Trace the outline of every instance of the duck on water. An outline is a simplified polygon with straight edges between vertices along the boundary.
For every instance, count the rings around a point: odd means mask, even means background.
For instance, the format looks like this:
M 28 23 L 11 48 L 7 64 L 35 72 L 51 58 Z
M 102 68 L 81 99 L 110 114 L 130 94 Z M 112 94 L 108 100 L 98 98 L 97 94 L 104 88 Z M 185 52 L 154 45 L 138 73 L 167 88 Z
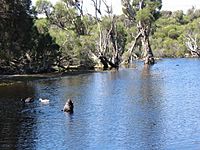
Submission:
M 30 103 L 34 101 L 35 100 L 31 97 L 29 97 L 21 99 L 22 102 L 26 103 Z
M 70 113 L 73 113 L 74 105 L 72 100 L 70 99 L 68 99 L 64 106 L 62 111 Z M 31 97 L 26 98 L 20 100 L 25 103 L 30 103 L 34 101 L 35 100 Z M 48 104 L 50 101 L 49 99 L 45 99 L 39 98 L 39 101 L 44 104 Z
M 49 99 L 45 99 L 39 98 L 39 101 L 42 103 L 46 104 L 50 102 L 50 100 Z

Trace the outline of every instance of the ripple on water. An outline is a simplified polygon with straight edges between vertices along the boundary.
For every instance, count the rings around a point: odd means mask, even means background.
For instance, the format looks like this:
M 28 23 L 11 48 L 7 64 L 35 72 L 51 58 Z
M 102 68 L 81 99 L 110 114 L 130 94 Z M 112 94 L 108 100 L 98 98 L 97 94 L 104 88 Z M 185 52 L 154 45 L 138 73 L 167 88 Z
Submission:
M 155 149 L 189 149 L 194 150 L 200 148 L 200 108 L 199 110 L 200 102 L 200 84 L 198 84 L 200 71 L 199 67 L 200 63 L 199 59 L 164 59 L 153 66 L 148 68 L 144 68 L 143 64 L 137 63 L 135 68 L 120 68 L 119 71 L 111 71 L 72 76 L 68 76 L 60 78 L 33 80 L 35 81 L 24 81 L 5 86 L 0 86 L 0 149 L 10 150 L 11 149 L 57 149 L 61 150 L 72 149 L 78 150 L 83 149 L 140 149 L 144 150 Z M 65 103 L 68 98 L 72 98 L 74 102 L 74 114 L 65 113 L 61 111 Z M 31 95 L 36 99 L 34 103 L 24 105 L 20 102 L 20 98 L 26 97 Z M 50 99 L 50 103 L 45 105 L 38 101 L 39 97 Z

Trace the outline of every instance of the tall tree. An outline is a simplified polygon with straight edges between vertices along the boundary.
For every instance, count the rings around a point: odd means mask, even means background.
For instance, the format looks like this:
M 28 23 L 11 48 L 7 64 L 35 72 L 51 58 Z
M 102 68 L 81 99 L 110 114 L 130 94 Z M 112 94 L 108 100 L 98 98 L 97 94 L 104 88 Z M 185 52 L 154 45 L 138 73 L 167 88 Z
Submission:
M 123 7 L 123 11 L 126 16 L 132 21 L 136 22 L 137 25 L 138 33 L 129 52 L 131 53 L 136 45 L 136 44 L 139 39 L 141 40 L 144 51 L 145 64 L 154 64 L 154 58 L 153 54 L 149 40 L 152 24 L 156 19 L 158 19 L 161 7 L 162 7 L 162 1 L 160 0 L 121 0 Z
M 55 25 L 59 28 L 66 31 L 72 29 L 70 30 L 74 30 L 78 35 L 85 35 L 86 33 L 86 31 L 83 20 L 83 15 L 82 4 L 80 1 L 76 0 L 62 0 L 58 2 L 57 2 L 55 6 L 53 6 L 49 0 L 38 0 L 36 3 L 36 10 L 37 10 L 39 14 L 44 14 L 50 22 L 51 24 Z
M 95 15 L 97 24 L 99 31 L 99 41 L 98 48 L 97 48 L 99 53 L 97 55 L 104 67 L 104 69 L 113 68 L 119 69 L 118 68 L 121 61 L 121 57 L 124 52 L 125 49 L 126 39 L 127 41 L 126 36 L 125 30 L 121 22 L 118 22 L 119 18 L 118 20 L 119 17 L 115 16 L 112 11 L 112 6 L 113 5 L 109 6 L 106 0 L 90 0 L 93 2 L 95 10 Z M 102 4 L 106 7 L 106 11 L 107 15 L 108 16 L 104 17 L 102 15 L 101 8 L 101 4 Z M 99 16 L 100 14 L 101 18 L 98 18 L 98 14 Z
M 17 50 L 18 52 L 23 50 L 28 46 L 27 42 L 30 41 L 30 36 L 29 34 L 32 27 L 32 19 L 28 13 L 30 12 L 30 8 L 31 0 L 29 0 L 17 1 L 18 0 L 10 1 L 12 0 L 8 1 L 4 0 L 0 3 L 4 4 L 2 6 L 1 13 L 0 17 L 2 21 L 1 22 L 1 35 L 0 37 L 2 42 L 2 46 L 1 50 L 4 49 L 6 50 L 7 54 L 14 54 L 18 55 L 20 53 L 16 53 Z
M 31 49 L 31 43 L 30 45 L 31 39 L 31 35 L 30 31 L 32 30 L 33 20 L 31 16 L 30 15 L 30 10 L 31 0 L 24 0 L 20 1 L 16 0 L 2 0 L 0 6 L 2 7 L 0 10 L 1 10 L 0 15 L 0 26 L 1 30 L 0 37 L 0 47 L 1 67 L 0 72 L 4 72 L 8 70 L 12 70 L 10 71 L 13 72 L 15 71 L 17 66 L 15 62 L 17 58 L 18 60 L 22 55 L 26 53 L 25 51 Z M 7 69 L 6 66 L 10 66 Z
M 75 54 L 79 57 L 77 63 L 80 59 L 80 64 L 85 65 L 84 63 L 89 61 L 84 61 L 84 59 L 91 60 L 91 62 L 95 62 L 98 66 L 103 66 L 100 64 L 103 64 L 104 69 L 108 69 L 110 67 L 118 68 L 120 59 L 120 55 L 123 53 L 126 41 L 125 35 L 125 30 L 121 24 L 117 22 L 117 17 L 112 14 L 112 10 L 111 6 L 107 5 L 106 0 L 90 0 L 93 2 L 95 10 L 95 16 L 89 15 L 84 13 L 82 9 L 83 1 L 79 0 L 63 0 L 57 3 L 53 7 L 48 0 L 38 0 L 36 5 L 38 12 L 45 14 L 52 27 L 54 26 L 55 31 L 55 26 L 59 29 L 64 30 L 61 32 L 66 34 L 65 38 L 61 45 L 63 52 L 65 59 L 72 60 Z M 101 4 L 106 6 L 107 16 L 103 17 L 101 13 Z M 74 63 L 70 63 L 70 65 L 74 65 Z M 78 63 L 75 65 L 79 65 Z
M 48 33 L 40 34 L 37 29 L 34 25 L 34 19 L 31 7 L 31 0 L 2 0 L 0 3 L 1 10 L 0 8 L 0 51 L 0 74 L 27 73 L 34 72 L 38 72 L 50 70 L 50 67 L 55 63 L 58 52 L 58 47 Z

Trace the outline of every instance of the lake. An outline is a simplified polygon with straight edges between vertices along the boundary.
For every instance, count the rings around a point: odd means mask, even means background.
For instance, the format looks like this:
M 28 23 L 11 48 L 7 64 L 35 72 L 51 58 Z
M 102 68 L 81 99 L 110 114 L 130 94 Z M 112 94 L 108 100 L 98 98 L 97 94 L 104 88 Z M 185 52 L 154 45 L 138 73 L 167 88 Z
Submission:
M 9 84 L 1 84 L 0 89 L 0 150 L 26 150 L 44 150 L 48 149 L 57 150 L 92 150 L 96 149 L 103 150 L 173 150 L 200 150 L 200 59 L 164 59 L 159 61 L 154 65 L 150 67 L 144 67 L 141 62 L 137 62 L 129 68 L 121 68 L 117 71 L 107 71 L 101 72 L 59 77 L 40 79 L 35 79 L 27 78 L 22 80 L 18 79 L 13 80 L 9 79 Z M 68 114 L 61 111 L 65 103 L 68 98 L 72 98 L 74 103 L 74 114 Z M 34 97 L 35 101 L 32 103 L 22 103 L 20 98 Z M 49 98 L 50 104 L 43 104 L 39 102 L 39 98 Z

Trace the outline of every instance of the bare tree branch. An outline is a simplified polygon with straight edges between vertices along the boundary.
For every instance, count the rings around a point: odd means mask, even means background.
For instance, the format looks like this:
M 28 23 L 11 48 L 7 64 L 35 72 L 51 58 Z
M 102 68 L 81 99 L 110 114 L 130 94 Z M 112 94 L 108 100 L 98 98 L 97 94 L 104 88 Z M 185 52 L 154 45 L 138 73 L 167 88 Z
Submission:
M 197 35 L 193 35 L 195 36 L 193 38 L 191 34 L 189 34 L 186 36 L 185 37 L 187 41 L 185 42 L 186 46 L 190 52 L 193 57 L 200 57 L 200 49 L 197 43 Z

